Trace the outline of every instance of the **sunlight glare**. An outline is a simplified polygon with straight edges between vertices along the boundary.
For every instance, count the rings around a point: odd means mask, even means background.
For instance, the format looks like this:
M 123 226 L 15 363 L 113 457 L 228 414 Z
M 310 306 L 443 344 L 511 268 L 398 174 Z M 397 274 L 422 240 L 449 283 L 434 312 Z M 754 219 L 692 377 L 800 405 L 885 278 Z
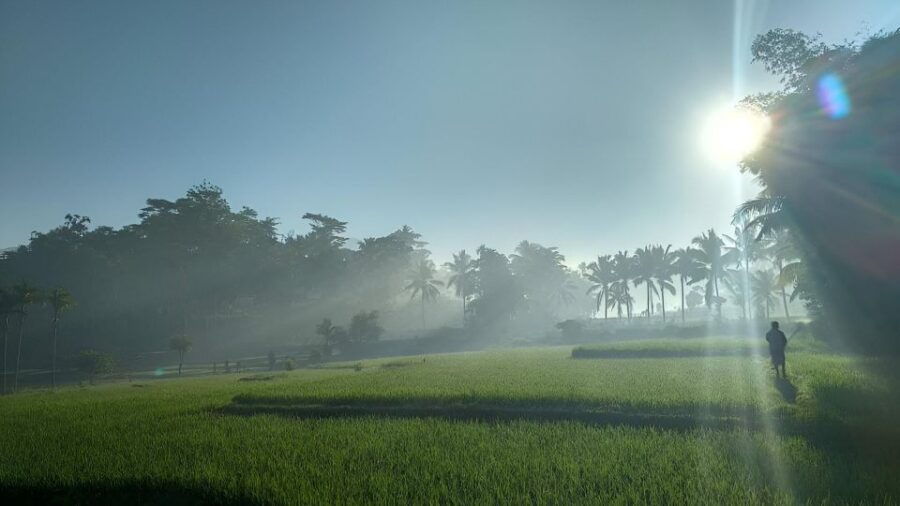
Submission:
M 759 147 L 770 127 L 770 121 L 767 116 L 759 112 L 744 108 L 737 108 L 729 106 L 718 110 L 709 117 L 704 128 L 701 139 L 705 150 L 712 159 L 718 162 L 736 163 Z

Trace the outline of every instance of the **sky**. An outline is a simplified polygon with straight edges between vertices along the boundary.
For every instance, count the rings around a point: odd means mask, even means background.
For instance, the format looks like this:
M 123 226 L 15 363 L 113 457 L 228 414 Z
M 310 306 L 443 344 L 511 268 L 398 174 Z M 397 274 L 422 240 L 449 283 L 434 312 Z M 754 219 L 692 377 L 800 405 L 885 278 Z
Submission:
M 232 207 L 248 206 L 281 220 L 280 232 L 305 232 L 303 212 L 325 213 L 349 222 L 350 238 L 384 235 L 406 224 L 423 234 L 439 263 L 453 251 L 485 244 L 508 253 L 523 239 L 559 247 L 572 265 L 597 255 L 654 243 L 682 245 L 710 226 L 727 231 L 734 207 L 757 189 L 732 166 L 711 160 L 700 147 L 699 133 L 710 112 L 748 93 L 778 87 L 750 58 L 749 46 L 755 35 L 776 26 L 821 33 L 828 42 L 854 37 L 859 31 L 900 28 L 900 5 L 893 0 L 737 1 L 451 1 L 152 1 L 0 1 L 0 248 L 25 243 L 33 230 L 45 231 L 61 223 L 66 212 L 90 216 L 96 226 L 133 224 L 147 197 L 175 199 L 204 179 L 222 187 Z

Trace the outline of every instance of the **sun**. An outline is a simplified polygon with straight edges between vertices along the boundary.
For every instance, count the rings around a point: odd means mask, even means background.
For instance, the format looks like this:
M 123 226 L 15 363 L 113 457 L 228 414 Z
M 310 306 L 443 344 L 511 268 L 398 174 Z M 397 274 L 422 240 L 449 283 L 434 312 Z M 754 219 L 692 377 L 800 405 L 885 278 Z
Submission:
M 721 162 L 736 163 L 757 149 L 764 139 L 770 127 L 770 119 L 762 113 L 745 108 L 737 108 L 730 106 L 719 109 L 709 116 L 702 133 L 701 140 L 705 151 L 714 161 Z

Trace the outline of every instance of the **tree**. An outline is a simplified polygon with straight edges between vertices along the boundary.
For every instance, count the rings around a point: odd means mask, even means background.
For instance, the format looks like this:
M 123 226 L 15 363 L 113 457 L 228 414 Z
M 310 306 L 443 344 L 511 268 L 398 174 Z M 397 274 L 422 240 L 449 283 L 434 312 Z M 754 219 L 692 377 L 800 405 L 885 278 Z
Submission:
M 510 269 L 524 293 L 525 302 L 532 313 L 555 315 L 551 309 L 570 304 L 575 301 L 571 291 L 574 285 L 570 282 L 568 269 L 564 264 L 565 257 L 555 247 L 546 247 L 535 242 L 523 241 L 517 245 L 514 253 L 510 255 Z
M 115 361 L 111 355 L 94 350 L 84 350 L 76 357 L 76 365 L 77 369 L 87 375 L 91 384 L 93 384 L 96 377 L 103 374 L 107 374 L 112 372 L 115 366 Z
M 336 345 L 340 346 L 345 344 L 348 338 L 348 334 L 342 327 L 333 325 L 331 320 L 325 317 L 316 327 L 316 333 L 323 337 L 323 346 L 326 351 L 326 355 L 331 355 L 331 348 Z
M 703 292 L 698 286 L 694 286 L 685 298 L 687 306 L 692 309 L 698 306 L 704 302 L 704 297 Z
M 184 356 L 192 347 L 192 341 L 187 337 L 182 335 L 180 336 L 176 336 L 171 338 L 169 343 L 170 349 L 178 352 L 179 356 L 179 361 L 178 374 L 181 375 L 183 366 Z
M 46 296 L 44 302 L 50 306 L 52 312 L 51 317 L 50 333 L 52 350 L 51 373 L 51 384 L 54 389 L 56 385 L 56 372 L 57 342 L 61 316 L 65 312 L 71 309 L 75 304 L 72 296 L 66 289 L 57 287 L 51 290 Z
M 10 316 L 15 313 L 16 305 L 13 293 L 10 290 L 0 287 L 0 333 L 2 333 L 3 347 L 3 366 L 2 393 L 6 394 L 7 388 L 7 360 L 9 321 Z
M 754 273 L 751 282 L 751 290 L 753 301 L 760 307 L 765 308 L 765 316 L 767 320 L 770 319 L 770 315 L 771 309 L 777 300 L 776 295 L 776 280 L 774 274 L 769 270 L 762 270 Z
M 752 262 L 758 260 L 763 253 L 763 245 L 755 239 L 753 228 L 747 226 L 743 221 L 738 221 L 735 227 L 733 236 L 724 235 L 726 244 L 724 249 L 729 258 L 736 262 L 737 266 L 743 268 L 743 273 L 745 280 L 740 286 L 746 287 L 750 278 L 750 269 Z M 748 314 L 748 309 L 747 304 L 749 300 L 748 294 L 744 293 L 742 299 L 746 302 L 741 305 L 743 317 L 746 319 Z
M 654 277 L 657 271 L 656 259 L 653 253 L 652 246 L 648 246 L 635 250 L 633 268 L 633 281 L 635 288 L 640 284 L 645 284 L 647 295 L 647 318 L 650 319 L 652 312 L 652 294 L 658 295 L 659 291 L 654 281 Z
M 628 320 L 630 321 L 632 312 L 631 310 L 634 299 L 631 297 L 629 285 L 633 276 L 633 270 L 634 262 L 633 257 L 629 256 L 628 251 L 624 250 L 616 253 L 613 257 L 613 269 L 615 280 L 612 286 L 612 290 L 616 292 L 618 301 L 626 303 L 626 311 Z
M 378 324 L 378 311 L 372 311 L 368 312 L 362 311 L 352 317 L 348 332 L 348 337 L 350 341 L 359 343 L 377 341 L 385 330 Z
M 696 280 L 702 276 L 702 267 L 697 258 L 697 252 L 689 247 L 677 250 L 674 255 L 673 269 L 675 273 L 679 275 L 680 283 L 682 324 L 685 322 L 685 312 L 686 296 L 685 291 L 686 279 L 688 285 L 693 284 Z
M 626 312 L 628 312 L 634 301 L 628 290 L 628 285 L 617 281 L 611 285 L 607 300 L 606 298 L 607 307 L 611 307 L 615 306 L 617 310 L 617 318 L 621 320 L 622 316 L 622 306 L 624 305 L 626 309 Z
M 702 265 L 701 278 L 706 280 L 705 297 L 706 305 L 711 308 L 714 303 L 717 309 L 718 318 L 721 319 L 721 305 L 724 300 L 719 293 L 719 280 L 725 275 L 725 271 L 728 261 L 722 250 L 724 243 L 712 228 L 708 231 L 694 238 L 691 243 L 696 246 L 695 253 L 697 261 Z
M 419 261 L 415 268 L 409 274 L 409 284 L 405 287 L 405 291 L 411 292 L 411 300 L 419 296 L 421 304 L 421 312 L 422 330 L 424 331 L 426 326 L 425 321 L 425 305 L 426 301 L 435 301 L 439 295 L 439 287 L 443 286 L 443 282 L 434 279 L 435 269 L 433 262 L 425 259 Z
M 580 321 L 569 319 L 556 324 L 555 327 L 560 330 L 563 337 L 567 339 L 571 339 L 580 337 L 584 329 L 584 325 Z
M 16 363 L 16 367 L 14 379 L 13 391 L 18 391 L 18 381 L 20 370 L 20 366 L 22 342 L 28 306 L 37 303 L 40 298 L 40 293 L 36 288 L 23 281 L 13 286 L 12 288 L 15 311 L 19 314 L 18 341 Z
M 472 324 L 483 329 L 492 326 L 500 326 L 492 330 L 496 332 L 505 330 L 505 325 L 524 304 L 524 294 L 518 279 L 512 273 L 509 260 L 506 256 L 494 249 L 482 245 L 477 250 L 477 257 L 473 271 L 473 291 L 475 296 L 470 305 L 472 316 Z
M 444 264 L 451 274 L 447 284 L 447 288 L 455 288 L 455 293 L 462 301 L 462 321 L 464 326 L 466 322 L 466 306 L 467 298 L 471 295 L 472 291 L 473 260 L 463 249 L 459 253 L 453 253 L 453 262 L 448 262 Z
M 771 239 L 766 250 L 777 270 L 777 287 L 780 292 L 785 316 L 789 321 L 791 317 L 788 305 L 788 297 L 786 291 L 786 287 L 795 283 L 797 275 L 786 274 L 785 267 L 795 262 L 798 258 L 798 254 L 789 233 L 783 230 L 779 231 L 774 231 L 771 235 Z M 791 270 L 796 269 L 796 267 L 789 269 Z M 791 301 L 794 298 L 792 293 Z
M 808 35 L 788 30 L 772 30 L 758 37 L 753 45 L 754 57 L 786 84 L 784 91 L 772 100 L 748 97 L 748 101 L 757 103 L 773 120 L 767 141 L 741 163 L 741 169 L 752 174 L 763 188 L 760 198 L 739 208 L 771 230 L 788 230 L 795 241 L 802 268 L 791 268 L 807 278 L 800 278 L 804 301 L 822 329 L 852 337 L 854 344 L 865 351 L 894 352 L 900 350 L 895 330 L 900 327 L 900 313 L 895 308 L 900 296 L 900 270 L 897 266 L 896 251 L 900 250 L 900 228 L 896 223 L 900 205 L 895 184 L 885 183 L 900 174 L 900 146 L 895 140 L 900 117 L 900 73 L 894 71 L 900 61 L 900 31 L 880 33 L 863 42 L 826 45 Z
M 743 271 L 736 269 L 728 269 L 722 280 L 726 288 L 731 295 L 731 300 L 735 305 L 748 311 L 743 313 L 743 317 L 747 319 L 748 313 L 752 319 L 752 312 L 748 306 L 752 299 L 749 286 L 751 278 L 746 277 Z
M 665 302 L 665 294 L 667 291 L 674 296 L 675 288 L 671 281 L 674 270 L 673 264 L 675 259 L 674 252 L 671 251 L 671 244 L 664 248 L 660 245 L 656 245 L 651 249 L 655 270 L 653 276 L 660 293 L 663 322 L 666 323 Z
M 601 307 L 601 300 L 603 301 L 604 319 L 608 319 L 608 301 L 611 284 L 615 282 L 615 277 L 614 264 L 611 255 L 603 255 L 597 257 L 596 261 L 592 262 L 586 266 L 586 279 L 592 283 L 586 294 L 596 293 L 597 312 L 599 312 Z

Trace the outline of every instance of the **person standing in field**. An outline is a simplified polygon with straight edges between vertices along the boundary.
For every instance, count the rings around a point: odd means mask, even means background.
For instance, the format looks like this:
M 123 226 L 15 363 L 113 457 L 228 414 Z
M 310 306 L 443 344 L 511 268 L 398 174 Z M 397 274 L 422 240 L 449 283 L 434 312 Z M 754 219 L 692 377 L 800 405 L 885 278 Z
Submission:
M 785 350 L 787 343 L 787 339 L 785 335 L 779 328 L 779 324 L 776 320 L 771 323 L 771 328 L 767 333 L 765 337 L 768 343 L 772 364 L 776 373 L 776 377 L 779 377 L 779 365 L 781 368 L 781 377 L 786 378 L 785 359 Z

